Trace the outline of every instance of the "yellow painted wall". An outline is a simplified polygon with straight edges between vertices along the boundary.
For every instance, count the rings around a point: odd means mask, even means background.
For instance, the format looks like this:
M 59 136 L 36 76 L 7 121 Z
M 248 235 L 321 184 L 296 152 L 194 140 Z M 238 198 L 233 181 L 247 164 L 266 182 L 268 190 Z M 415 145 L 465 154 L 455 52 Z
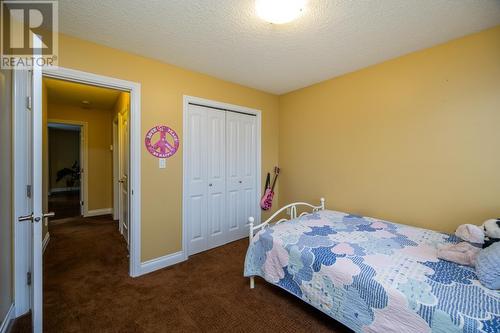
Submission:
M 150 128 L 158 124 L 170 125 L 182 138 L 182 103 L 184 94 L 260 109 L 262 113 L 262 183 L 267 172 L 278 163 L 278 97 L 273 95 L 150 59 L 138 56 L 71 37 L 61 35 L 59 41 L 59 65 L 65 67 L 137 82 L 141 83 L 141 129 L 143 137 Z M 179 251 L 181 247 L 182 167 L 182 140 L 179 152 L 168 161 L 166 169 L 159 169 L 157 159 L 151 156 L 143 147 L 141 161 L 142 192 L 141 205 L 141 244 L 143 261 Z
M 80 132 L 76 131 L 56 129 L 57 128 L 49 128 L 48 132 L 49 168 L 49 189 L 66 188 L 67 186 L 66 177 L 57 182 L 57 172 L 65 168 L 71 168 L 75 162 L 79 163 L 80 157 Z
M 88 210 L 104 209 L 113 207 L 112 198 L 112 151 L 109 149 L 112 144 L 112 110 L 92 109 L 94 108 L 86 109 L 65 104 L 55 104 L 49 99 L 48 110 L 48 120 L 70 120 L 87 122 L 88 136 L 88 206 Z
M 326 196 L 328 208 L 367 215 L 439 230 L 453 231 L 457 225 L 464 223 L 480 224 L 487 218 L 500 216 L 500 130 L 500 26 L 495 28 L 405 56 L 287 94 L 280 97 L 279 138 L 279 160 L 283 171 L 280 183 L 280 204 L 296 200 L 317 200 L 321 196 Z

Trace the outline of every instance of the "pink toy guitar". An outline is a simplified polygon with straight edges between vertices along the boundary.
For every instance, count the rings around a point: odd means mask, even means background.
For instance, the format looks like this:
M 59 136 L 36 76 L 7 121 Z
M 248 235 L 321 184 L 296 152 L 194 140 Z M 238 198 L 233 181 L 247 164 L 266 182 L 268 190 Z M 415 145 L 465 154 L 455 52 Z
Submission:
M 272 202 L 274 195 L 274 190 L 278 176 L 280 172 L 280 168 L 276 167 L 274 169 L 274 173 L 275 173 L 272 186 L 270 188 L 269 179 L 269 173 L 266 182 L 266 189 L 264 194 L 261 200 L 260 205 L 263 210 L 269 210 L 272 206 Z

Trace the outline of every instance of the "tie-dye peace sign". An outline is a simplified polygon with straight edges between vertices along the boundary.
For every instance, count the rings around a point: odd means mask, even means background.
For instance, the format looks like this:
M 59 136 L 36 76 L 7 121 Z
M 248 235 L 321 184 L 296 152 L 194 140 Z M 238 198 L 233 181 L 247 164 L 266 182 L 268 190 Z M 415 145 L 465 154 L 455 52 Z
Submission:
M 150 154 L 158 158 L 166 158 L 170 157 L 175 154 L 178 149 L 179 145 L 179 139 L 175 131 L 166 126 L 160 125 L 150 129 L 146 135 L 145 139 L 145 143 L 146 147 Z M 159 133 L 159 137 L 157 141 L 153 141 L 153 139 L 157 133 Z

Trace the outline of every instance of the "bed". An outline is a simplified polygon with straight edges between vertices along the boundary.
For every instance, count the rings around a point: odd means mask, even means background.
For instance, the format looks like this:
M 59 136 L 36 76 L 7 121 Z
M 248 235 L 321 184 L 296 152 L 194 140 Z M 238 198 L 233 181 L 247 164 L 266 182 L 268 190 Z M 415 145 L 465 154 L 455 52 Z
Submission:
M 303 203 L 295 203 L 283 207 L 266 221 L 254 226 L 254 219 L 250 218 L 250 242 L 245 261 L 244 276 L 250 278 L 250 287 L 255 288 L 254 276 L 258 276 L 300 298 L 356 332 L 489 332 L 500 332 L 500 291 L 491 290 L 481 285 L 475 274 L 474 269 L 438 259 L 436 255 L 438 244 L 459 242 L 455 236 L 368 217 L 364 217 L 325 209 L 325 203 L 323 198 L 319 206 Z M 291 219 L 282 219 L 272 224 L 275 218 L 287 211 Z M 300 207 L 312 210 L 298 214 Z

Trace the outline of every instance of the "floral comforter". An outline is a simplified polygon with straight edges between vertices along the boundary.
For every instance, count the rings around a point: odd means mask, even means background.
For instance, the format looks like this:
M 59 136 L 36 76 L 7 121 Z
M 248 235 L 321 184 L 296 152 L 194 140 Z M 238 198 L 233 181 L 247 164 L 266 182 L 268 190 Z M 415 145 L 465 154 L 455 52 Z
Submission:
M 273 284 L 279 286 L 310 304 L 357 332 L 490 332 L 500 332 L 500 292 L 484 288 L 477 279 L 474 269 L 437 259 L 437 244 L 458 242 L 454 236 L 376 219 L 325 210 L 263 229 L 253 239 L 246 256 L 244 275 L 261 277 Z

